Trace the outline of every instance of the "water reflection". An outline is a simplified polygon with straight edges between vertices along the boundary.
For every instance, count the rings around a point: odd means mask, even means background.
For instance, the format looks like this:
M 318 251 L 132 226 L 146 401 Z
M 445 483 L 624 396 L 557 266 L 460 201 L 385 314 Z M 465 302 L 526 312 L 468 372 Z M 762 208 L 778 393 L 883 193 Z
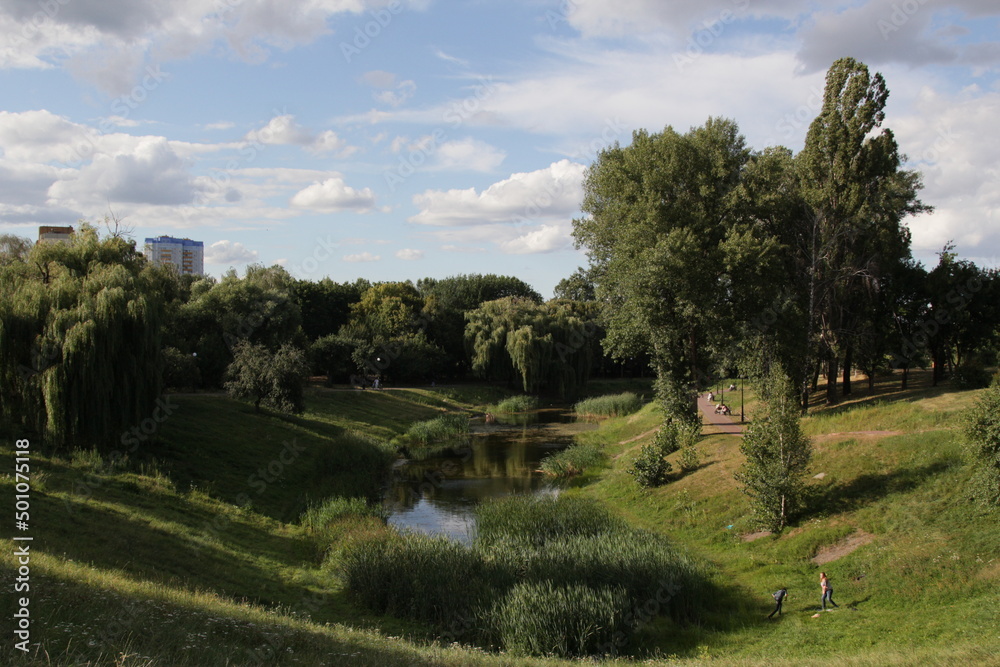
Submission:
M 574 433 L 592 426 L 569 423 L 572 417 L 563 412 L 545 410 L 525 415 L 517 415 L 518 420 L 509 419 L 487 430 L 423 453 L 414 452 L 408 460 L 395 467 L 392 484 L 384 501 L 390 512 L 389 522 L 399 528 L 444 535 L 460 541 L 470 541 L 474 533 L 474 508 L 481 500 L 517 493 L 556 493 L 557 486 L 536 470 L 542 458 L 571 444 Z M 478 423 L 477 428 L 485 430 L 486 426 Z

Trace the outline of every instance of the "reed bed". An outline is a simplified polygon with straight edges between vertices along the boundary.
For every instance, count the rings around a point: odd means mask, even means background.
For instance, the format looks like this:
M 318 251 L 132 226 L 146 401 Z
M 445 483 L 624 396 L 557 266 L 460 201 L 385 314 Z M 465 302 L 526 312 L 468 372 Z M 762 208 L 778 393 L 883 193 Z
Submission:
M 575 444 L 560 452 L 545 457 L 540 463 L 540 469 L 546 474 L 553 477 L 562 478 L 572 477 L 583 473 L 589 468 L 595 467 L 603 463 L 606 457 L 600 446 L 593 443 Z
M 574 409 L 578 416 L 584 418 L 597 418 L 623 416 L 631 414 L 642 408 L 643 403 L 639 396 L 632 392 L 625 392 L 618 394 L 599 396 L 580 401 L 575 404 Z
M 537 409 L 539 404 L 538 398 L 534 396 L 524 395 L 519 395 L 504 399 L 498 403 L 488 406 L 487 412 L 500 414 L 525 412 Z
M 692 560 L 676 551 L 664 537 L 631 528 L 594 501 L 570 497 L 513 496 L 484 503 L 478 510 L 478 534 L 472 546 L 415 534 L 376 539 L 354 545 L 343 557 L 345 586 L 354 600 L 372 610 L 429 623 L 452 639 L 534 655 L 580 656 L 613 653 L 626 649 L 629 636 L 641 620 L 665 613 L 678 622 L 694 619 L 697 602 L 704 598 L 702 576 Z
M 469 429 L 469 421 L 467 415 L 460 413 L 448 413 L 430 420 L 413 423 L 402 438 L 409 443 L 423 444 L 436 443 L 468 433 Z

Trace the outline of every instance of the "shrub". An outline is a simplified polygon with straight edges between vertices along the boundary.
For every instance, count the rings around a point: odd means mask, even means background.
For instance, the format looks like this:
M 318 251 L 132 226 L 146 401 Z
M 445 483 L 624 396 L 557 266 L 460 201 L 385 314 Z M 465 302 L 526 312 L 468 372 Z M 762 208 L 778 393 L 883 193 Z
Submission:
M 629 599 L 622 587 L 593 588 L 578 584 L 558 586 L 548 581 L 520 583 L 513 587 L 504 599 L 497 604 L 492 614 L 500 642 L 504 649 L 515 654 L 573 657 L 614 652 L 618 648 L 616 640 L 630 631 Z
M 578 416 L 585 417 L 603 417 L 624 416 L 638 411 L 642 406 L 642 402 L 636 394 L 631 392 L 626 392 L 618 394 L 602 396 L 586 399 L 575 404 L 574 409 Z
M 1000 505 L 1000 379 L 995 379 L 992 384 L 976 401 L 966 414 L 964 430 L 967 455 L 975 470 L 972 485 L 973 494 L 983 505 Z
M 487 408 L 487 412 L 498 413 L 513 413 L 530 411 L 538 408 L 539 401 L 537 397 L 528 395 L 518 395 L 501 400 L 499 403 L 492 405 Z
M 640 453 L 628 471 L 635 478 L 639 485 L 647 488 L 659 486 L 665 483 L 672 468 L 671 464 L 665 460 L 665 454 L 662 448 L 655 441 L 642 446 Z
M 955 387 L 961 389 L 977 389 L 987 387 L 990 385 L 992 377 L 989 371 L 982 364 L 975 360 L 963 363 L 955 368 L 952 382 Z
M 570 477 L 582 473 L 588 468 L 599 465 L 604 459 L 604 453 L 597 444 L 579 444 L 573 445 L 562 451 L 545 457 L 540 464 L 540 468 L 545 474 L 555 477 Z

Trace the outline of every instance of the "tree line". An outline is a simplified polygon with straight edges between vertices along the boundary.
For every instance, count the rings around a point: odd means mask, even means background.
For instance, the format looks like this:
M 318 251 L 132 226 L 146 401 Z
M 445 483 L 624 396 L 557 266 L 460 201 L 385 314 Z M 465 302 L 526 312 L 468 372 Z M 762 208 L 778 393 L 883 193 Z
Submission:
M 225 389 L 260 408 L 302 411 L 302 375 L 324 375 L 328 383 L 432 383 L 476 378 L 505 383 L 522 391 L 567 397 L 577 394 L 593 373 L 621 373 L 623 366 L 602 354 L 603 333 L 598 305 L 565 299 L 544 300 L 529 284 L 511 276 L 467 275 L 402 282 L 300 280 L 278 266 L 249 265 L 242 276 L 232 269 L 221 277 L 178 275 L 175 269 L 150 265 L 129 238 L 83 223 L 68 243 L 39 243 L 9 235 L 0 238 L 0 419 L 4 425 L 29 428 L 61 446 L 109 446 L 119 434 L 148 417 L 162 389 Z
M 619 359 L 647 352 L 658 379 L 659 396 L 669 414 L 686 419 L 695 417 L 690 396 L 720 374 L 763 378 L 776 366 L 793 380 L 804 408 L 823 375 L 829 404 L 852 392 L 851 377 L 859 369 L 872 380 L 881 373 L 900 368 L 904 387 L 912 367 L 932 365 L 935 384 L 951 373 L 972 384 L 988 383 L 983 367 L 995 364 L 1000 311 L 997 272 L 958 258 L 949 244 L 941 251 L 939 264 L 929 271 L 912 258 L 906 217 L 932 210 L 917 197 L 922 185 L 919 173 L 908 169 L 891 130 L 882 126 L 889 92 L 883 77 L 852 58 L 843 58 L 828 70 L 822 108 L 808 129 L 804 149 L 796 155 L 786 147 L 749 148 L 735 121 L 715 117 L 683 134 L 668 126 L 661 132 L 636 131 L 629 146 L 614 145 L 601 152 L 585 177 L 584 217 L 573 222 L 576 244 L 588 252 L 589 264 L 561 286 L 577 294 L 590 294 L 605 306 L 606 349 Z

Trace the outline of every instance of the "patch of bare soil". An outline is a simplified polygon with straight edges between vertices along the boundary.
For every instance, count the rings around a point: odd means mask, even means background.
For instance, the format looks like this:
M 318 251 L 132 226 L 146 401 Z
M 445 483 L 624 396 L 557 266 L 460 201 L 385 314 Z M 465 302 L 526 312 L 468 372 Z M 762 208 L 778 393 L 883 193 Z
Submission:
M 621 441 L 617 444 L 622 445 L 629 444 L 645 438 L 656 433 L 659 428 L 659 426 L 629 439 Z M 617 460 L 626 453 L 633 451 L 637 447 L 633 447 L 623 451 L 614 457 L 613 460 Z
M 749 542 L 774 534 L 770 531 L 766 530 L 762 530 L 752 533 L 746 534 L 741 537 L 744 542 Z
M 858 548 L 869 543 L 874 539 L 874 535 L 861 530 L 858 530 L 835 544 L 821 548 L 818 552 L 812 559 L 813 562 L 819 565 L 833 561 L 849 554 Z

